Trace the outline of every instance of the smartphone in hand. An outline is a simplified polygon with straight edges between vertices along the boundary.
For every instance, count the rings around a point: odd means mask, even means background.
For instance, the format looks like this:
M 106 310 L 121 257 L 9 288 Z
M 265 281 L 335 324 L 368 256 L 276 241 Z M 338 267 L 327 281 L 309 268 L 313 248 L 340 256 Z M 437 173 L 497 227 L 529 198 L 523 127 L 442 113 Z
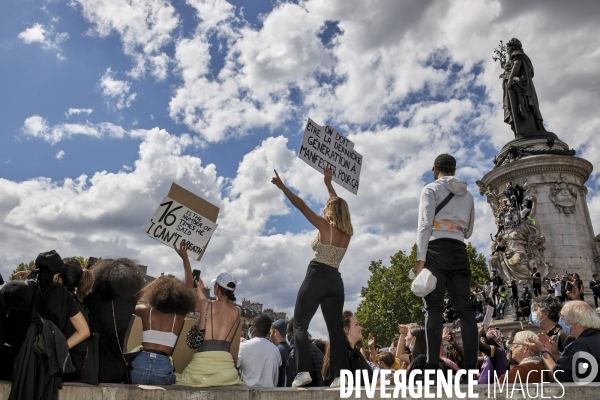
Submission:
M 201 270 L 195 269 L 194 268 L 192 275 L 193 273 L 194 288 L 197 288 L 197 283 L 200 278 Z

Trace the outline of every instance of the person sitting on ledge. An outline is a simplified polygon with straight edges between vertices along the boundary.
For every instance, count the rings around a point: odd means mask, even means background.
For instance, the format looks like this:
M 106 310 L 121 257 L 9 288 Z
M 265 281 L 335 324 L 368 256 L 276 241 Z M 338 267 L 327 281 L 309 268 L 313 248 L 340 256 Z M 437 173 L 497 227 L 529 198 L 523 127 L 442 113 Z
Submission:
M 190 362 L 181 374 L 176 373 L 176 385 L 181 385 L 197 387 L 204 387 L 244 385 L 238 374 L 236 367 L 238 363 L 238 351 L 240 346 L 241 326 L 241 309 L 233 304 L 236 299 L 234 292 L 238 281 L 231 273 L 223 272 L 210 282 L 214 283 L 213 291 L 215 300 L 211 301 L 204 296 L 204 284 L 201 278 L 197 280 L 197 292 L 199 299 L 196 303 L 195 311 L 199 314 L 198 324 L 200 329 L 205 329 L 205 336 L 200 346 L 196 350 Z M 185 281 L 188 287 L 193 289 L 194 280 L 187 252 L 179 250 L 178 254 L 182 257 L 185 273 Z
M 538 352 L 532 351 L 531 347 L 524 342 L 528 339 L 533 340 L 537 340 L 537 335 L 531 331 L 521 331 L 516 333 L 511 343 L 512 360 L 516 361 L 519 364 L 512 368 L 506 373 L 499 377 L 499 382 L 503 384 L 505 379 L 509 383 L 515 384 L 516 383 L 537 383 L 548 382 L 548 376 Z
M 552 382 L 574 382 L 586 378 L 575 375 L 586 369 L 591 360 L 600 360 L 600 317 L 586 302 L 575 300 L 565 304 L 562 309 L 559 322 L 567 334 L 571 335 L 576 339 L 567 346 L 562 354 L 559 352 L 557 344 L 544 333 L 539 334 L 537 340 L 533 339 L 526 340 L 526 344 L 530 347 L 531 351 L 536 352 L 541 355 L 546 369 L 554 371 L 549 377 Z M 600 382 L 600 374 L 597 373 L 592 382 Z M 582 354 L 588 356 L 582 358 Z
M 131 375 L 132 384 L 167 385 L 175 384 L 176 379 L 175 372 L 170 360 L 175 345 L 183 328 L 186 315 L 194 310 L 196 301 L 193 291 L 177 278 L 166 276 L 160 276 L 142 290 L 142 299 L 147 303 L 136 305 L 135 314 L 141 318 L 143 327 L 141 352 L 131 363 L 132 370 Z M 184 252 L 188 249 L 182 240 L 182 245 L 178 253 Z

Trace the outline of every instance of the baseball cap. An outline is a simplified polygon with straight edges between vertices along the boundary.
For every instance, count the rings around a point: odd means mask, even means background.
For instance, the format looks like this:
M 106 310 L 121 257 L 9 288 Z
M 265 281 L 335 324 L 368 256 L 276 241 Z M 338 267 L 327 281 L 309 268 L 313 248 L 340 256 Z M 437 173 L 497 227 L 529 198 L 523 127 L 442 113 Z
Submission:
M 286 333 L 287 323 L 286 321 L 282 319 L 279 319 L 274 322 L 273 321 L 272 327 L 278 331 L 282 337 L 286 338 Z
M 234 291 L 237 284 L 237 280 L 236 279 L 232 274 L 227 272 L 222 272 L 224 273 L 219 274 L 217 278 L 212 280 L 211 279 L 211 283 L 216 283 L 221 287 L 232 292 Z
M 60 273 L 64 266 L 64 262 L 60 256 L 55 250 L 51 250 L 51 251 L 40 253 L 37 257 L 35 261 L 35 269 L 40 270 L 44 270 L 48 271 L 53 274 Z
M 456 168 L 456 161 L 454 157 L 448 154 L 441 154 L 436 157 L 436 158 L 434 162 L 434 166 L 448 169 L 452 169 Z

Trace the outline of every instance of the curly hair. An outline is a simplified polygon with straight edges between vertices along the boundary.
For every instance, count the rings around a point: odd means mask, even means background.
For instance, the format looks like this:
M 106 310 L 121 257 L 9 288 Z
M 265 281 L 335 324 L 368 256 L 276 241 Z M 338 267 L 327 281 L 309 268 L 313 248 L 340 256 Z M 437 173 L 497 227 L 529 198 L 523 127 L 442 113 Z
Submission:
M 195 310 L 195 296 L 193 291 L 185 285 L 185 283 L 175 277 L 161 276 L 145 287 L 142 291 L 142 296 L 148 303 L 152 307 L 164 314 L 175 314 L 184 315 Z
M 548 319 L 556 323 L 558 322 L 560 313 L 562 309 L 563 305 L 559 298 L 552 296 L 548 295 L 544 295 L 533 299 L 532 304 L 532 311 L 542 311 L 540 312 L 548 311 Z
M 135 297 L 143 287 L 145 282 L 143 275 L 134 261 L 126 258 L 121 258 L 117 259 L 104 259 L 96 264 L 92 270 L 94 278 L 93 292 L 104 300 L 112 300 L 116 298 L 124 298 Z

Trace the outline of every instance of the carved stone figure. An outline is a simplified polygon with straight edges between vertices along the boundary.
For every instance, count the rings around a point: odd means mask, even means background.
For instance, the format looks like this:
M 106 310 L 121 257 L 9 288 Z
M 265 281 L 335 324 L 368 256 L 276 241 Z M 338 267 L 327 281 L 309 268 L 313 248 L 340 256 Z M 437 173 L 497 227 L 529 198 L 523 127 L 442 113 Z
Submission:
M 537 200 L 534 189 L 527 186 L 526 182 L 522 185 L 526 195 L 526 206 L 521 212 L 515 207 L 511 207 L 508 201 L 498 201 L 499 196 L 491 187 L 484 188 L 483 184 L 479 183 L 480 193 L 487 196 L 493 211 L 499 231 L 493 245 L 494 249 L 497 243 L 502 243 L 505 251 L 495 251 L 488 261 L 490 271 L 495 271 L 506 281 L 511 279 L 526 280 L 530 278 L 534 267 L 541 273 L 543 278 L 547 276 L 549 270 L 549 266 L 544 257 L 545 244 L 546 238 L 540 234 L 539 230 L 535 225 L 536 202 Z
M 504 73 L 499 76 L 502 80 L 503 92 L 504 121 L 511 126 L 516 138 L 523 138 L 527 136 L 538 136 L 546 133 L 533 80 L 534 70 L 532 63 L 528 56 L 524 53 L 521 42 L 514 37 L 504 46 L 501 41 L 500 50 L 495 51 L 500 57 L 493 60 L 500 60 Z
M 549 197 L 556 207 L 560 213 L 561 212 L 568 216 L 575 213 L 576 204 L 577 200 L 577 194 L 567 183 L 563 182 L 556 182 L 556 184 L 551 188 Z

